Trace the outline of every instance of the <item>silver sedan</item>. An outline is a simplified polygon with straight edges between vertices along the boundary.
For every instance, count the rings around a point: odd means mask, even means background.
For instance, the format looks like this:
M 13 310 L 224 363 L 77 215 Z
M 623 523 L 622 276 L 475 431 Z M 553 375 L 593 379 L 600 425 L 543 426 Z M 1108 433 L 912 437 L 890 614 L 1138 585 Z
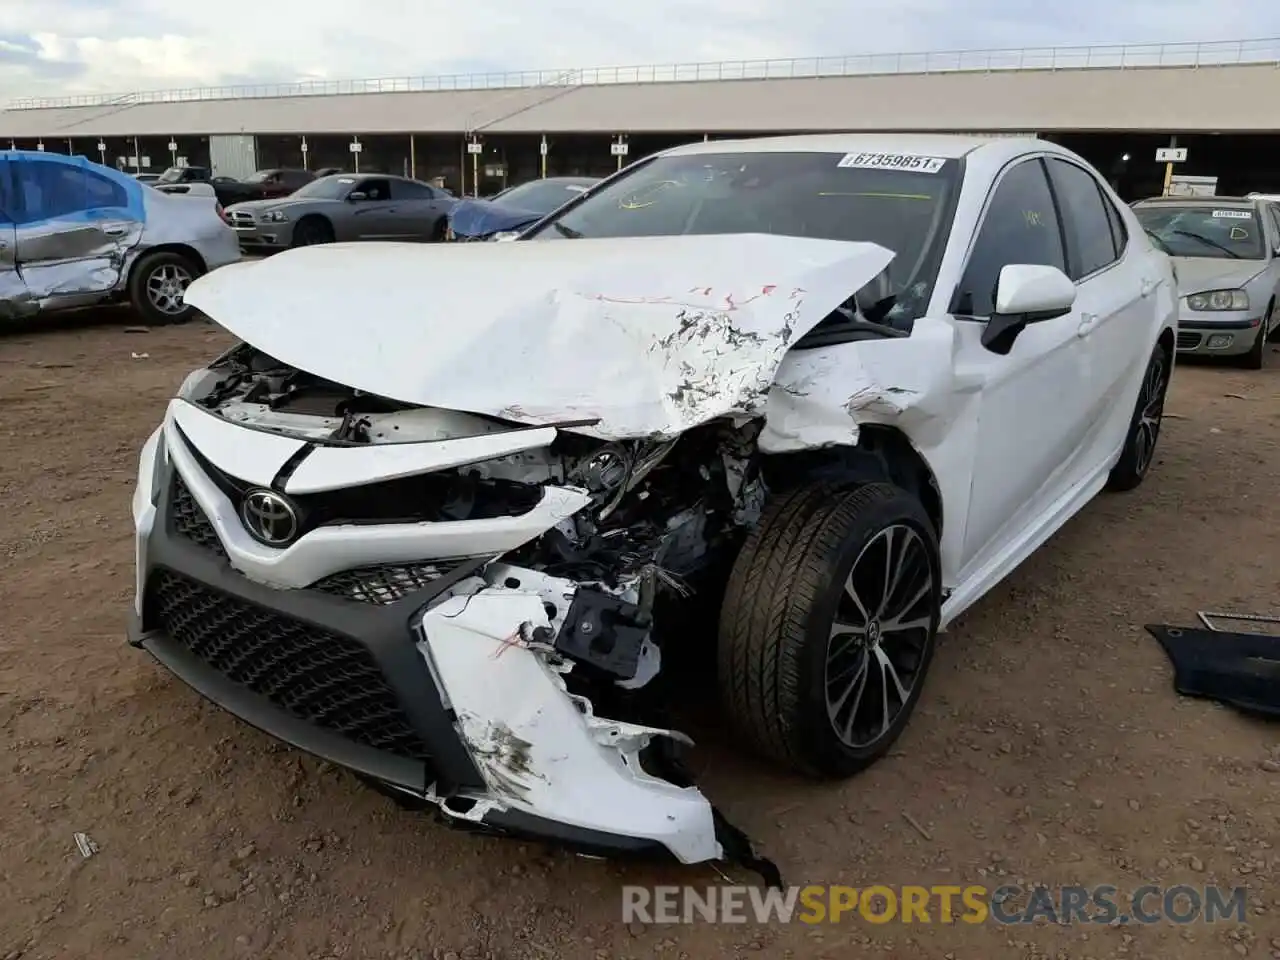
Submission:
M 1201 197 L 1172 197 L 1140 201 L 1132 207 L 1147 233 L 1174 259 L 1180 298 L 1178 353 L 1230 357 L 1250 369 L 1262 368 L 1268 339 L 1280 324 L 1280 206 L 1264 198 Z
M 359 240 L 431 241 L 444 239 L 448 215 L 456 201 L 450 194 L 414 179 L 385 175 L 338 174 L 313 180 L 285 198 L 234 203 L 226 208 L 228 221 L 238 234 L 241 247 L 247 252 L 267 252 L 312 244 Z

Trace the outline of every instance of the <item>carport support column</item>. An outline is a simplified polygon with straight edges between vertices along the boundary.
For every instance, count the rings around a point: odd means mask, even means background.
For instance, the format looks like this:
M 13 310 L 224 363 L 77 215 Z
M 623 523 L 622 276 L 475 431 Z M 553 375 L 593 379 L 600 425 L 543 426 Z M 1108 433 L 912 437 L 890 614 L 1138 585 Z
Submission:
M 1170 191 L 1174 167 L 1173 162 L 1167 162 L 1165 166 L 1165 171 L 1163 185 L 1162 196 L 1168 196 Z M 1170 148 L 1177 148 L 1177 135 L 1171 135 L 1169 145 Z
M 409 163 L 410 167 L 409 174 L 410 178 L 416 179 L 416 155 L 415 136 L 411 133 L 409 136 Z
M 548 142 L 544 133 L 540 141 L 540 175 L 544 180 L 547 176 L 547 160 L 549 148 Z
M 302 160 L 302 165 L 304 170 L 309 170 L 309 160 L 308 155 L 309 149 L 306 136 L 302 134 L 301 139 L 300 149 Z

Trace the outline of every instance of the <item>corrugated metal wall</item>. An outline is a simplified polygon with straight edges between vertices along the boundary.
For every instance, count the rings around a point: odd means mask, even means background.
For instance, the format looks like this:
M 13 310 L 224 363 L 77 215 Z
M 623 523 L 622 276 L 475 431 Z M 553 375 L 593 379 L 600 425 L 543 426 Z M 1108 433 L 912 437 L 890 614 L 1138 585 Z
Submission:
M 246 177 L 257 170 L 257 161 L 256 138 L 252 135 L 216 135 L 209 138 L 210 163 L 213 175 L 233 177 L 238 179 Z

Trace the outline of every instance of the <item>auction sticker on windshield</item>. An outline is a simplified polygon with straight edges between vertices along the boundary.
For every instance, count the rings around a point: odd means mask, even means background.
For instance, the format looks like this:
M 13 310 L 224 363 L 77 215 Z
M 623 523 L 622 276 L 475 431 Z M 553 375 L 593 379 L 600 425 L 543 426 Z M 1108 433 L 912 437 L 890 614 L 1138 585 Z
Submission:
M 1219 219 L 1243 219 L 1247 220 L 1253 218 L 1253 214 L 1251 211 L 1235 210 L 1214 210 L 1212 213 L 1212 218 Z
M 843 168 L 903 170 L 933 174 L 939 172 L 944 166 L 946 162 L 945 158 L 907 154 L 895 154 L 861 152 L 847 154 L 839 161 L 838 166 Z

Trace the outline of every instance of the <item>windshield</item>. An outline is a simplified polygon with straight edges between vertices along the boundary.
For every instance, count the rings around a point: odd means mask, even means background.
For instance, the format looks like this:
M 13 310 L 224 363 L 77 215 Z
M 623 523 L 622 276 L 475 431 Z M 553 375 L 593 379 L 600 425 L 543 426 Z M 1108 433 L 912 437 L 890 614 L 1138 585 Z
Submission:
M 277 171 L 272 170 L 260 170 L 249 175 L 243 182 L 248 183 L 262 183 Z
M 352 188 L 356 181 L 356 177 L 344 176 L 331 176 L 314 180 L 304 185 L 290 195 L 290 199 L 343 199 Z
M 169 167 L 158 177 L 158 182 L 169 183 L 181 181 L 186 168 L 176 167 Z
M 1156 238 L 1171 256 L 1228 259 L 1263 259 L 1265 255 L 1263 227 L 1252 208 L 1216 206 L 1209 204 L 1165 204 L 1133 207 L 1134 212 L 1144 229 Z
M 545 214 L 553 211 L 588 188 L 590 181 L 574 181 L 537 180 L 512 187 L 496 195 L 492 200 L 500 200 L 503 204 L 534 213 Z
M 532 239 L 588 238 L 753 233 L 876 243 L 896 253 L 870 302 L 912 320 L 926 311 L 950 225 L 951 200 L 959 180 L 959 161 L 881 154 L 744 152 L 663 156 L 642 164 L 538 228 Z

